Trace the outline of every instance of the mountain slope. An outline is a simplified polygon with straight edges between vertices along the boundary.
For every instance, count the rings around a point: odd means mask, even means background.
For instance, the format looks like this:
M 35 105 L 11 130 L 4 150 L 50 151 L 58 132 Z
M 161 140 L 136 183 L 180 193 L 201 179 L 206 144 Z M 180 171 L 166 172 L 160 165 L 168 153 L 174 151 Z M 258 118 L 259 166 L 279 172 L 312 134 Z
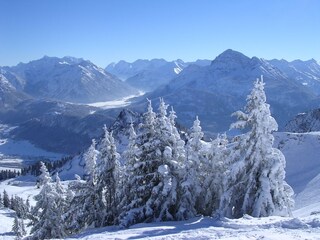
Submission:
M 29 98 L 31 98 L 30 97 L 23 93 L 17 90 L 10 82 L 7 77 L 9 77 L 8 76 L 7 72 L 1 69 L 0 70 L 0 106 L 1 110 L 2 110 L 13 107 L 20 102 Z
M 286 160 L 286 180 L 293 188 L 296 194 L 298 194 L 305 189 L 308 183 L 320 173 L 319 157 L 320 157 L 320 132 L 303 133 L 278 132 L 274 134 L 275 138 L 274 146 L 281 150 L 285 156 Z
M 12 110 L 4 112 L 0 112 L 0 122 L 16 127 L 10 132 L 9 137 L 18 140 L 25 140 L 29 141 L 36 146 L 49 151 L 67 154 L 75 154 L 90 145 L 91 139 L 101 135 L 102 133 L 102 128 L 104 124 L 110 125 L 116 118 L 120 111 L 119 109 L 114 109 L 100 110 L 99 108 L 83 105 L 79 105 L 54 101 L 48 101 L 39 100 L 35 101 L 25 101 L 19 104 Z
M 297 60 L 290 62 L 289 62 L 285 60 L 280 60 L 272 59 L 274 60 L 267 61 L 279 69 L 286 74 L 287 77 L 294 80 L 299 83 L 306 86 L 317 95 L 320 95 L 320 65 L 313 59 L 307 61 Z
M 44 58 L 30 62 L 25 64 L 21 63 L 14 67 L 6 67 L 5 70 L 15 77 L 10 80 L 18 87 L 28 94 L 32 95 L 36 98 L 53 99 L 65 101 L 85 103 L 111 100 L 138 93 L 136 90 L 109 73 L 98 67 L 89 61 L 70 57 L 59 58 L 53 57 L 44 57 Z
M 192 65 L 184 69 L 178 76 L 165 86 L 158 89 L 146 96 L 151 99 L 156 99 L 160 97 L 164 97 L 165 101 L 172 105 L 178 113 L 179 119 L 185 126 L 191 126 L 196 115 L 199 115 L 200 119 L 205 130 L 213 132 L 228 131 L 230 123 L 234 120 L 230 116 L 233 112 L 243 108 L 247 94 L 249 93 L 255 80 L 262 75 L 264 76 L 267 99 L 271 106 L 271 110 L 281 128 L 291 118 L 296 114 L 302 110 L 309 109 L 316 105 L 317 97 L 309 88 L 290 79 L 282 72 L 265 60 L 254 57 L 251 59 L 240 53 L 232 50 L 227 50 L 221 54 L 208 66 L 203 67 Z

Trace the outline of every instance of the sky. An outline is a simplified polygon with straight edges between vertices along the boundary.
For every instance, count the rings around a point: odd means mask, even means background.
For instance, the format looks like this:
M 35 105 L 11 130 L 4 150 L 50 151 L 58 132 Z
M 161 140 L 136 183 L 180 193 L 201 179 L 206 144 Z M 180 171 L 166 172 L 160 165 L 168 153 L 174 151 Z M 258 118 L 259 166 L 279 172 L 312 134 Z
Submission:
M 248 0 L 72 0 L 0 0 L 0 66 L 12 66 L 22 62 L 27 62 L 43 57 L 44 55 L 61 57 L 66 56 L 80 57 L 91 61 L 101 67 L 106 67 L 109 63 L 124 60 L 131 62 L 140 59 L 164 58 L 171 61 L 179 58 L 185 61 L 193 61 L 197 59 L 213 59 L 228 48 L 239 51 L 250 57 L 255 56 L 267 59 L 277 58 L 291 60 L 298 59 L 307 60 L 313 58 L 320 61 L 320 0 L 270 0 L 266 1 Z

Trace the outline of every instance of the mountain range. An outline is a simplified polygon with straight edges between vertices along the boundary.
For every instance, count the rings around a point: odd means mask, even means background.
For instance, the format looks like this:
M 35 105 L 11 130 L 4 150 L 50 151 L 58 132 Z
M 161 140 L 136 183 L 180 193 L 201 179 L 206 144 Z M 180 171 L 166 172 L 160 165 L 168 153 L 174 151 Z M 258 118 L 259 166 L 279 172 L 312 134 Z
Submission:
M 169 104 L 173 106 L 178 115 L 178 119 L 184 126 L 191 126 L 194 119 L 198 115 L 206 131 L 215 132 L 228 131 L 231 122 L 235 120 L 230 117 L 232 113 L 244 107 L 246 98 L 252 87 L 254 81 L 262 75 L 266 84 L 265 86 L 268 104 L 270 103 L 272 112 L 282 129 L 287 122 L 298 113 L 316 107 L 319 103 L 319 97 L 320 92 L 316 92 L 311 84 L 303 84 L 302 80 L 289 77 L 287 73 L 281 70 L 275 66 L 269 61 L 255 57 L 250 58 L 238 52 L 231 50 L 227 50 L 215 58 L 209 66 L 203 66 L 191 65 L 185 68 L 177 77 L 173 79 L 167 84 L 146 95 L 150 99 L 154 99 L 156 104 L 159 97 L 163 97 Z M 310 71 L 308 77 L 309 80 L 312 73 L 315 84 L 319 84 L 318 78 L 320 74 Z M 139 104 L 143 105 L 146 100 L 142 100 Z
M 41 59 L 25 63 L 21 63 L 13 67 L 2 67 L 1 72 L 14 87 L 18 91 L 38 99 L 47 99 L 79 103 L 86 103 L 112 100 L 132 94 L 138 93 L 137 89 L 130 86 L 113 75 L 98 67 L 89 61 L 84 60 L 80 58 L 67 57 L 61 58 L 45 56 Z
M 154 90 L 158 87 L 162 85 L 166 84 L 172 79 L 178 75 L 183 69 L 192 64 L 203 66 L 210 65 L 211 60 L 198 60 L 194 62 L 184 62 L 183 60 L 179 59 L 169 62 L 163 59 L 141 60 L 141 59 L 131 63 L 122 60 L 117 63 L 112 63 L 107 66 L 105 70 L 117 76 L 132 86 L 148 92 Z
M 268 102 L 272 112 L 282 131 L 286 123 L 299 113 L 308 111 L 319 106 L 320 65 L 314 60 L 304 61 L 298 60 L 290 62 L 283 60 L 267 60 L 255 57 L 250 58 L 239 52 L 228 49 L 213 60 L 201 60 L 191 63 L 187 63 L 180 60 L 169 62 L 162 59 L 144 60 L 138 60 L 133 63 L 121 61 L 117 64 L 108 65 L 107 70 L 98 67 L 89 61 L 77 58 L 67 57 L 62 58 L 48 57 L 11 67 L 0 67 L 0 122 L 17 127 L 11 132 L 12 138 L 28 140 L 44 149 L 72 154 L 81 150 L 90 143 L 90 139 L 101 135 L 103 123 L 109 125 L 116 119 L 122 108 L 107 109 L 103 110 L 96 107 L 73 103 L 112 100 L 136 93 L 142 85 L 145 91 L 149 91 L 146 85 L 158 88 L 135 100 L 127 108 L 140 113 L 145 111 L 146 103 L 146 98 L 152 99 L 154 108 L 158 107 L 159 97 L 163 97 L 165 101 L 174 107 L 178 117 L 177 122 L 187 128 L 191 127 L 194 119 L 198 115 L 204 130 L 209 136 L 219 132 L 228 131 L 230 124 L 235 120 L 230 116 L 233 112 L 244 108 L 246 97 L 253 85 L 254 80 L 263 74 Z M 158 74 L 158 79 L 151 77 Z

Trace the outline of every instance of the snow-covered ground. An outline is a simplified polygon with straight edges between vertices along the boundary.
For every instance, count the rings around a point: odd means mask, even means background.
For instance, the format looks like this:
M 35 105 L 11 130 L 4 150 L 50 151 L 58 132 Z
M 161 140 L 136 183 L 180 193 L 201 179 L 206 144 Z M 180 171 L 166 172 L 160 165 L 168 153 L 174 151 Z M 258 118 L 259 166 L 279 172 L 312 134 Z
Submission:
M 227 219 L 217 220 L 209 217 L 192 219 L 188 221 L 155 223 L 145 224 L 139 224 L 135 225 L 129 229 L 123 230 L 118 230 L 113 227 L 89 230 L 83 233 L 68 239 L 155 239 L 159 240 L 164 239 L 196 239 L 200 240 L 209 239 L 263 239 L 267 240 L 286 239 L 320 239 L 320 217 L 291 218 L 273 217 L 255 219 L 249 216 L 244 216 L 242 219 Z
M 144 92 L 140 91 L 139 94 L 135 95 L 131 95 L 120 99 L 111 101 L 99 102 L 87 104 L 87 105 L 97 107 L 104 109 L 118 108 L 127 106 L 131 104 L 131 99 L 141 96 L 145 94 Z

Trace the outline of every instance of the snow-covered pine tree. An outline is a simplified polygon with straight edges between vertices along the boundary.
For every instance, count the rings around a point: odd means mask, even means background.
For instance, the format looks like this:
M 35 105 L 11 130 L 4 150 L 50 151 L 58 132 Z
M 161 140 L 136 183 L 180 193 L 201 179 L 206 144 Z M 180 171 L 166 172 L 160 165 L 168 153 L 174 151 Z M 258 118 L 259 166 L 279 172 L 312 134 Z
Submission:
M 179 219 L 186 219 L 195 216 L 200 209 L 201 203 L 199 199 L 202 188 L 202 184 L 204 180 L 201 171 L 206 171 L 202 168 L 204 161 L 204 144 L 201 139 L 203 138 L 203 134 L 198 117 L 197 116 L 194 122 L 186 147 L 186 156 L 183 171 L 181 186 L 181 197 L 179 209 L 178 213 Z
M 87 197 L 86 194 L 87 190 L 87 182 L 81 179 L 80 175 L 75 175 L 76 179 L 76 180 L 69 183 L 68 188 L 68 192 L 67 196 L 69 205 L 67 210 L 63 217 L 65 223 L 67 235 L 78 233 L 82 231 L 86 226 L 86 218 L 85 216 L 87 212 L 83 207 Z
M 220 200 L 223 193 L 223 182 L 224 174 L 227 168 L 225 160 L 227 157 L 229 152 L 227 148 L 228 141 L 226 134 L 218 134 L 216 139 L 212 140 L 209 146 L 211 147 L 207 150 L 206 157 L 207 162 L 202 170 L 201 175 L 204 176 L 204 180 L 202 188 L 201 197 L 202 202 L 201 206 L 202 206 L 201 212 L 203 215 L 210 216 L 216 212 L 219 208 Z
M 10 204 L 9 208 L 13 210 L 14 210 L 15 206 L 14 198 L 12 194 L 10 200 Z
M 136 139 L 137 135 L 134 129 L 133 123 L 131 123 L 129 130 L 129 139 L 128 146 L 126 150 L 123 154 L 125 161 L 123 172 L 123 176 L 121 180 L 120 191 L 120 198 L 121 200 L 119 204 L 119 215 L 117 220 L 117 224 L 122 221 L 122 225 L 127 226 L 123 222 L 131 217 L 126 215 L 129 208 L 130 210 L 130 204 L 132 208 L 130 201 L 135 198 L 133 196 L 136 194 L 135 189 L 137 189 L 133 186 L 134 180 L 134 172 L 136 164 L 139 160 L 139 150 L 136 144 Z
M 82 181 L 78 175 L 77 180 L 69 185 L 69 189 L 74 192 L 74 196 L 70 204 L 69 209 L 64 216 L 64 219 L 66 223 L 66 227 L 68 234 L 77 233 L 89 227 L 98 227 L 102 226 L 99 211 L 104 210 L 100 208 L 102 199 L 97 190 L 97 176 L 96 167 L 97 157 L 99 153 L 96 149 L 96 143 L 93 138 L 91 145 L 85 153 L 84 155 L 85 165 L 86 181 Z
M 38 182 L 37 184 L 38 188 L 39 188 L 44 185 L 49 181 L 50 183 L 51 179 L 51 178 L 47 168 L 43 162 L 41 160 L 40 165 L 40 171 L 41 173 L 39 177 L 38 178 Z
M 153 111 L 151 101 L 148 99 L 148 107 L 147 111 L 144 115 L 144 120 L 140 127 L 140 131 L 135 140 L 135 144 L 139 150 L 134 152 L 133 156 L 126 167 L 129 171 L 127 184 L 130 192 L 127 196 L 127 204 L 124 208 L 120 218 L 120 225 L 126 227 L 139 222 L 174 220 L 176 214 L 178 203 L 178 198 L 177 194 L 179 179 L 178 170 L 184 156 L 184 152 L 178 153 L 174 146 L 177 139 L 172 133 L 175 127 L 171 123 L 166 112 L 167 106 L 161 98 L 158 117 Z
M 221 199 L 220 208 L 220 214 L 232 218 L 242 217 L 245 213 L 255 217 L 262 217 L 272 215 L 291 215 L 291 210 L 293 203 L 292 197 L 293 192 L 290 186 L 284 181 L 285 175 L 285 159 L 280 150 L 273 148 L 274 139 L 272 132 L 277 130 L 277 124 L 275 120 L 271 115 L 269 106 L 266 102 L 266 96 L 264 90 L 264 84 L 262 77 L 255 82 L 254 87 L 247 99 L 246 112 L 239 111 L 234 114 L 239 118 L 237 122 L 231 125 L 232 128 L 249 129 L 249 132 L 238 137 L 238 139 L 229 158 L 230 168 L 226 173 L 226 177 L 224 181 L 224 193 Z
M 85 175 L 86 173 L 85 179 L 89 182 L 91 182 L 94 186 L 96 183 L 96 171 L 97 157 L 99 153 L 96 149 L 96 143 L 95 139 L 92 139 L 92 143 L 88 149 L 84 154 L 85 164 Z
M 22 219 L 20 219 L 16 216 L 14 220 L 13 226 L 12 227 L 12 231 L 15 233 L 16 237 L 15 239 L 19 240 L 23 238 L 23 237 L 26 233 L 25 227 L 24 223 Z
M 151 159 L 148 155 L 153 152 L 152 145 L 152 141 L 154 141 L 155 135 L 155 125 L 156 115 L 153 110 L 150 99 L 148 101 L 148 105 L 147 112 L 143 116 L 143 122 L 139 125 L 140 131 L 139 135 L 135 136 L 134 140 L 131 144 L 136 145 L 139 150 L 138 156 L 134 156 L 126 161 L 126 165 L 125 167 L 128 179 L 126 185 L 129 192 L 126 197 L 120 216 L 119 223 L 121 227 L 127 227 L 133 224 L 147 220 L 145 205 L 152 192 L 153 183 L 154 171 L 150 163 Z
M 101 200 L 98 205 L 96 209 L 104 209 L 104 211 L 100 210 L 102 214 L 101 216 L 101 222 L 103 226 L 108 225 L 114 225 L 115 221 L 118 209 L 117 209 L 119 202 L 119 183 L 121 179 L 120 174 L 121 173 L 119 160 L 120 156 L 117 152 L 115 142 L 111 131 L 110 133 L 105 125 L 104 128 L 104 136 L 99 147 L 99 156 L 100 160 L 97 171 L 97 184 L 96 188 L 97 194 Z
M 57 225 L 57 229 L 55 229 L 56 233 L 54 234 L 58 235 L 65 236 L 67 235 L 66 231 L 66 227 L 63 220 L 64 220 L 63 217 L 64 213 L 67 211 L 68 203 L 66 200 L 66 191 L 62 185 L 61 182 L 58 172 L 57 172 L 55 176 L 54 190 L 55 194 L 56 192 L 54 201 L 56 202 L 56 218 L 58 222 L 59 220 L 61 224 L 59 225 Z
M 9 208 L 10 206 L 10 201 L 9 196 L 6 190 L 4 190 L 3 193 L 3 205 L 5 208 Z
M 180 185 L 181 180 L 184 176 L 185 172 L 183 170 L 185 155 L 184 142 L 181 138 L 179 133 L 175 125 L 176 116 L 173 108 L 168 118 L 167 115 L 167 111 L 168 105 L 165 104 L 164 100 L 160 97 L 159 113 L 155 122 L 157 138 L 159 139 L 155 149 L 159 159 L 157 172 L 159 175 L 159 184 L 155 186 L 153 192 L 157 193 L 159 194 L 153 194 L 147 203 L 147 207 L 151 208 L 156 216 L 156 220 L 164 221 L 171 220 L 179 220 L 188 218 L 193 215 L 192 208 L 184 208 L 180 202 L 181 198 L 179 190 L 181 190 Z
M 26 219 L 29 213 L 29 209 L 25 202 L 24 202 L 22 198 L 15 195 L 13 199 L 11 204 L 11 208 L 16 212 L 16 214 L 19 218 Z
M 56 190 L 55 186 L 51 182 L 52 180 L 49 174 L 47 169 L 43 163 L 41 169 L 42 174 L 41 183 L 41 189 L 38 195 L 35 196 L 36 204 L 32 210 L 33 220 L 33 225 L 31 230 L 32 238 L 35 239 L 61 238 L 65 236 L 64 228 L 60 227 L 64 225 L 61 216 L 61 215 L 57 201 L 60 197 Z

